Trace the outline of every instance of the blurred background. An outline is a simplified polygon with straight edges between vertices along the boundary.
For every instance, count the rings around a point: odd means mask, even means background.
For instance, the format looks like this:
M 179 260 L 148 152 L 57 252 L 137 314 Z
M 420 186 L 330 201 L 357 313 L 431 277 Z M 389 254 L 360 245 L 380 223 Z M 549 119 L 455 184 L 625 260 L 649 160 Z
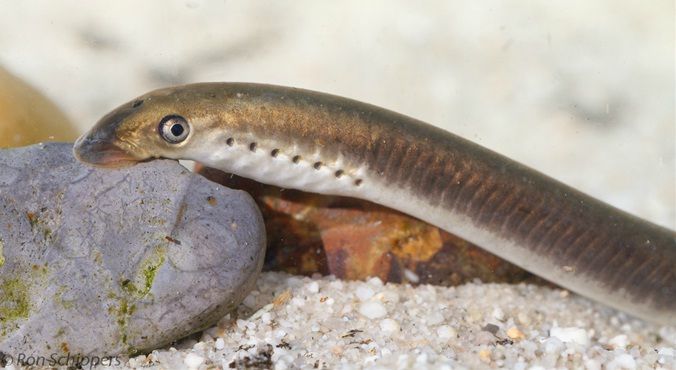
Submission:
M 85 130 L 110 109 L 149 90 L 163 86 L 203 81 L 245 81 L 290 85 L 342 95 L 388 108 L 442 127 L 535 168 L 625 210 L 676 229 L 675 17 L 673 1 L 503 1 L 493 0 L 477 2 L 445 1 L 203 1 L 199 0 L 117 1 L 0 1 L 0 65 L 34 87 L 56 103 L 75 128 L 75 134 L 48 127 L 46 137 L 70 137 Z M 0 108 L 10 110 L 13 103 Z

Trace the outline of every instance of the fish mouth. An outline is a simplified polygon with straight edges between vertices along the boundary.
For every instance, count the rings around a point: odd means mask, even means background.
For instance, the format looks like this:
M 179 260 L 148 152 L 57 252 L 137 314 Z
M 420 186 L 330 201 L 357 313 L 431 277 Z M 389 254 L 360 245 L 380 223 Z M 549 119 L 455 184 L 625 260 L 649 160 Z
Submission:
M 76 159 L 82 162 L 96 167 L 117 168 L 130 166 L 139 162 L 140 160 L 131 155 L 128 151 L 113 143 L 108 140 L 95 139 L 88 135 L 82 135 L 75 143 L 73 149 L 73 153 Z

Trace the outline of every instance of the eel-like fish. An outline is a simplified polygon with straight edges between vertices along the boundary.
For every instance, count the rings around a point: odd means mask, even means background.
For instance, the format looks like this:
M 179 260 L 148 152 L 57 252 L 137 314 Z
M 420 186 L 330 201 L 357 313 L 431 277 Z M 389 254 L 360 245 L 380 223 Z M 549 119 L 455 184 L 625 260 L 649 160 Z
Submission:
M 105 116 L 75 143 L 74 154 L 81 161 L 99 166 L 122 166 L 155 158 L 187 159 L 264 183 L 311 192 L 361 198 L 404 212 L 457 235 L 533 273 L 580 294 L 649 321 L 671 325 L 676 325 L 676 233 L 608 205 L 521 164 L 448 132 L 412 118 L 361 102 L 322 93 L 288 87 L 243 83 L 200 83 L 156 90 L 121 106 Z

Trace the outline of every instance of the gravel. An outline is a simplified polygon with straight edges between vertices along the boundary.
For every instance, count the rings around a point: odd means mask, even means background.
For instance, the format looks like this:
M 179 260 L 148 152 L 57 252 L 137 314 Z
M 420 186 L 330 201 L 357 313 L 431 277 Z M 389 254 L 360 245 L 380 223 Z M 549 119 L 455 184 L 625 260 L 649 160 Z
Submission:
M 419 286 L 384 284 L 376 277 L 365 282 L 352 282 L 317 276 L 310 278 L 270 272 L 263 274 L 257 283 L 257 287 L 237 310 L 197 337 L 183 340 L 172 347 L 154 351 L 150 354 L 129 359 L 124 367 L 206 369 L 211 367 L 236 368 L 256 366 L 276 369 L 317 368 L 360 369 L 481 369 L 496 368 L 519 369 L 583 368 L 595 369 L 672 369 L 676 367 L 676 327 L 661 327 L 647 323 L 565 291 L 526 284 L 517 285 L 472 283 L 457 287 Z

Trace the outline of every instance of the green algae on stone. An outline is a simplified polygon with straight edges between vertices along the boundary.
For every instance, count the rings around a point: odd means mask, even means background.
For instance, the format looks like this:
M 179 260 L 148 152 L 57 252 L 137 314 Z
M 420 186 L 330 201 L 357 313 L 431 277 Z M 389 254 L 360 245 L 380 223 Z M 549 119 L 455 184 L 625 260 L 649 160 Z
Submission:
M 164 262 L 164 255 L 161 255 L 158 264 L 149 264 L 142 270 L 144 278 L 144 283 L 143 295 L 147 294 L 151 288 L 158 270 Z
M 38 233 L 42 235 L 44 240 L 48 242 L 52 242 L 52 230 L 46 226 L 46 222 L 38 216 L 37 212 L 26 212 L 26 218 L 28 219 L 31 229 L 34 233 Z M 39 211 L 45 212 L 47 208 L 43 208 Z
M 43 236 L 45 240 L 50 240 L 52 235 L 52 232 L 50 228 L 44 227 L 43 232 Z
M 14 323 L 21 319 L 28 319 L 30 312 L 30 298 L 27 285 L 21 279 L 15 278 L 0 282 L 0 296 L 3 300 L 0 300 L 0 336 L 4 337 L 11 331 L 11 327 L 18 328 Z
M 76 301 L 72 300 L 67 300 L 63 298 L 63 294 L 68 290 L 68 287 L 64 286 L 60 286 L 57 290 L 57 291 L 54 295 L 54 302 L 60 306 L 67 310 L 72 309 L 76 306 L 75 305 Z
M 162 246 L 158 246 L 141 262 L 133 280 L 125 279 L 120 282 L 121 288 L 128 294 L 138 297 L 144 297 L 150 293 L 158 269 L 165 263 L 166 247 Z
M 49 271 L 48 267 L 48 263 L 43 263 L 45 264 L 35 264 L 31 265 L 32 272 L 33 271 L 36 275 L 36 277 L 41 277 L 43 281 L 46 277 Z
M 31 277 L 13 278 L 4 280 L 0 280 L 0 337 L 4 337 L 11 332 L 18 329 L 17 321 L 24 319 L 29 319 L 31 312 L 31 287 L 35 284 L 43 284 L 46 280 L 48 269 L 48 264 L 35 264 L 31 265 Z
M 139 263 L 135 275 L 132 279 L 123 279 L 120 283 L 120 288 L 127 297 L 121 297 L 110 291 L 108 297 L 116 300 L 118 304 L 109 308 L 108 312 L 115 317 L 118 328 L 119 341 L 126 349 L 127 353 L 133 354 L 137 352 L 136 348 L 129 344 L 131 335 L 128 324 L 136 310 L 137 306 L 133 301 L 146 297 L 150 292 L 156 275 L 159 268 L 164 264 L 166 256 L 166 247 L 160 245 L 156 247 Z
M 26 217 L 28 220 L 30 224 L 32 230 L 37 226 L 39 221 L 35 213 L 33 212 L 26 212 Z
M 0 269 L 5 263 L 5 258 L 3 253 L 4 249 L 4 245 L 3 240 L 4 239 L 0 238 Z
M 112 306 L 108 309 L 109 314 L 114 315 L 118 328 L 119 341 L 126 349 L 127 353 L 135 353 L 136 351 L 129 343 L 129 328 L 128 324 L 132 316 L 136 311 L 136 304 L 130 304 L 126 298 L 120 297 L 115 297 L 118 303 L 118 307 Z

